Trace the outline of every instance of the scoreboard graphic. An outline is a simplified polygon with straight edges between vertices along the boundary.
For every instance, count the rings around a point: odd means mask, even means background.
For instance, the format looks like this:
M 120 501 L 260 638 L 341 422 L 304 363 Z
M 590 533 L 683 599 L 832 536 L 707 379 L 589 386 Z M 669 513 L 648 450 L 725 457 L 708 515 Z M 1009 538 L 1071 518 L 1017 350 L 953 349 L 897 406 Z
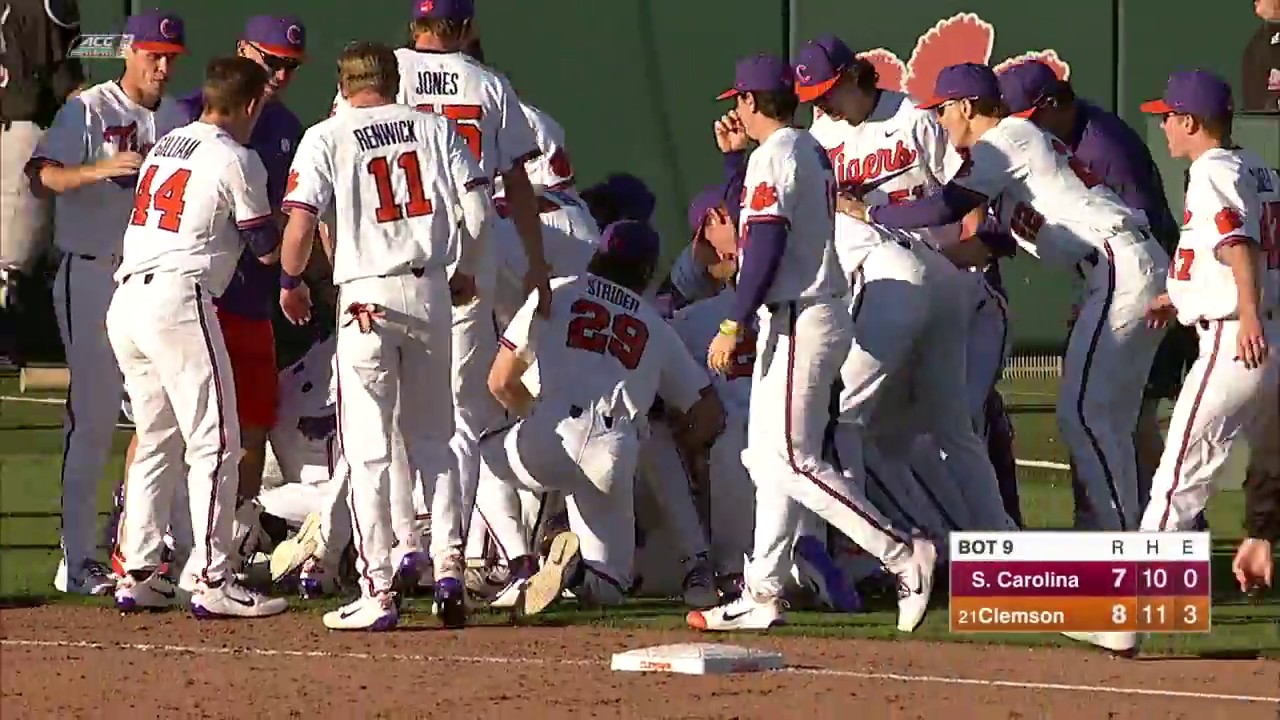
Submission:
M 1201 633 L 1210 631 L 1210 535 L 1206 532 L 955 532 L 950 534 L 950 629 L 956 633 L 989 632 L 1128 632 Z

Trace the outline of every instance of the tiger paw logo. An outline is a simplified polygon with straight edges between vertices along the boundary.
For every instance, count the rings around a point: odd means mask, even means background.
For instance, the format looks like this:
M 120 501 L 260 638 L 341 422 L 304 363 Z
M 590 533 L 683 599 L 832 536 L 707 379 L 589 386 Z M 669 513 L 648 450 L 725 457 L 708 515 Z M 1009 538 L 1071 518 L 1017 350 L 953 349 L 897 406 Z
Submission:
M 290 171 L 287 178 L 286 190 L 286 194 L 294 192 L 298 186 L 299 180 L 299 175 L 297 171 Z
M 1218 232 L 1224 235 L 1238 230 L 1244 226 L 1243 220 L 1239 212 L 1232 208 L 1224 208 L 1214 216 L 1215 225 Z
M 859 53 L 859 57 L 866 59 L 875 67 L 879 77 L 878 86 L 882 89 L 903 92 L 914 98 L 926 98 L 932 95 L 936 78 L 942 69 L 951 65 L 963 63 L 989 64 L 995 37 L 995 27 L 975 13 L 959 13 L 941 20 L 919 37 L 909 59 L 904 63 L 893 51 L 882 47 Z M 1004 60 L 994 66 L 994 71 L 998 74 L 1015 65 L 1038 59 L 1050 66 L 1061 80 L 1069 80 L 1070 67 L 1052 48 L 1036 51 L 1030 51 Z
M 761 183 L 755 187 L 752 193 L 750 201 L 750 206 L 753 211 L 759 212 L 777 203 L 778 197 L 776 189 L 771 185 L 767 183 Z

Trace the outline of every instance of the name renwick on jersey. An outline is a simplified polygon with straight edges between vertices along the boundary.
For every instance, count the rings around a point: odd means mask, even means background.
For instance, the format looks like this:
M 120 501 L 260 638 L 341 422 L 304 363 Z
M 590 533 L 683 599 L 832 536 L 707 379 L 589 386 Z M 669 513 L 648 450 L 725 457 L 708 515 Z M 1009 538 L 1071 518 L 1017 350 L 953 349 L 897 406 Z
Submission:
M 382 122 L 354 129 L 353 134 L 361 150 L 370 151 L 388 145 L 410 143 L 417 142 L 416 126 L 412 120 L 398 120 L 389 122 Z
M 419 71 L 416 93 L 423 95 L 456 95 L 458 91 L 458 85 L 459 73 L 444 71 Z
M 604 300 L 633 313 L 639 310 L 639 302 L 631 293 L 613 284 L 594 278 L 588 278 L 588 294 Z
M 202 142 L 197 139 L 172 135 L 168 135 L 160 140 L 153 149 L 152 153 L 159 156 L 189 159 Z
M 1008 571 L 1000 571 L 997 576 L 997 586 L 1003 588 L 1079 588 L 1079 579 L 1077 575 L 1046 572 L 1028 575 L 1020 574 Z

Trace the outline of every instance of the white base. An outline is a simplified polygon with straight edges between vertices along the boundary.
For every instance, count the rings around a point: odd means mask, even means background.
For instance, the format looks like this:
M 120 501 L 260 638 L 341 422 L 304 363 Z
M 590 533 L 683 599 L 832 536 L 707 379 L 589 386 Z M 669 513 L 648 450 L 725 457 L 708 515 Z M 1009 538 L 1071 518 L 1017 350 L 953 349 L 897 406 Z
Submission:
M 610 668 L 615 671 L 642 672 L 663 672 L 696 675 L 754 672 L 780 669 L 786 666 L 781 653 L 723 644 L 705 643 L 682 643 L 641 648 L 613 654 Z

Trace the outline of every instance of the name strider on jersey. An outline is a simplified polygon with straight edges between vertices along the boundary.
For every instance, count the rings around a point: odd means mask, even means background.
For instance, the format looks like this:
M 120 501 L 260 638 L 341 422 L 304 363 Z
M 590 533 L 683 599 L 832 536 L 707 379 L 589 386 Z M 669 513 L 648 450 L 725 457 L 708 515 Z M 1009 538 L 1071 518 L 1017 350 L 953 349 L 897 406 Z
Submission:
M 710 382 L 705 371 L 695 363 L 676 332 L 649 303 L 632 291 L 597 276 L 587 274 L 553 281 L 550 315 L 545 320 L 536 316 L 537 296 L 531 295 L 504 331 L 499 343 L 525 360 L 537 363 L 541 396 L 596 409 L 615 418 L 634 420 L 646 418 L 656 396 L 683 411 L 690 408 Z
M 833 248 L 836 186 L 827 154 L 812 135 L 802 130 L 785 127 L 772 133 L 749 155 L 744 182 L 739 237 L 747 238 L 747 226 L 756 223 L 782 223 L 789 227 L 786 245 L 776 274 L 765 298 L 765 303 L 784 302 L 807 298 L 841 297 L 849 293 L 848 282 L 841 270 Z M 745 255 L 751 249 L 744 247 L 739 251 Z
M 338 285 L 357 279 L 404 272 L 412 268 L 443 268 L 456 261 L 460 247 L 461 195 L 487 182 L 472 153 L 446 119 L 397 104 L 346 109 L 306 130 L 292 164 L 283 209 L 302 209 L 322 217 L 332 203 L 335 213 L 333 282 Z
M 840 187 L 872 188 L 863 198 L 870 207 L 906 202 L 933 194 L 954 177 L 963 165 L 963 157 L 951 146 L 933 111 L 919 109 L 910 97 L 900 92 L 882 91 L 875 107 L 863 122 L 855 125 L 843 120 L 836 120 L 825 114 L 816 116 L 809 130 L 827 152 Z M 959 242 L 959 224 L 910 232 L 942 248 Z
M 165 95 L 154 110 L 135 103 L 115 80 L 92 86 L 72 98 L 59 110 L 51 126 L 38 143 L 31 157 L 32 163 L 65 166 L 89 165 L 123 152 L 135 152 L 146 155 L 159 138 L 188 121 L 175 101 Z M 96 182 L 58 195 L 55 204 L 55 243 L 62 251 L 103 257 L 118 256 L 121 252 L 122 236 L 133 207 L 136 175 L 108 181 Z
M 671 324 L 699 368 L 705 368 L 709 346 L 719 331 L 719 325 L 731 312 L 736 299 L 736 291 L 731 287 L 727 287 L 716 295 L 690 304 L 675 312 Z M 757 332 L 755 327 L 747 327 L 738 342 L 732 364 L 725 374 L 708 373 L 729 416 L 746 422 L 752 383 L 752 376 L 757 354 Z
M 1217 258 L 1216 251 L 1232 241 L 1253 242 L 1263 250 L 1259 278 L 1262 285 L 1262 309 L 1280 309 L 1280 174 L 1249 149 L 1215 149 L 1205 152 L 1190 165 L 1183 222 L 1178 245 L 1170 264 L 1167 288 L 1180 322 L 1187 325 L 1201 321 L 1238 318 L 1238 297 L 1232 269 Z
M 1008 116 L 981 137 L 970 149 L 969 162 L 953 182 L 988 197 L 1002 229 L 1008 230 L 1025 250 L 1046 262 L 1073 268 L 1080 262 L 1105 246 L 1123 228 L 1134 230 L 1147 225 L 1144 214 L 1130 208 L 1074 157 L 1065 144 L 1043 132 L 1029 120 Z
M 114 278 L 118 281 L 134 273 L 173 272 L 192 278 L 212 296 L 222 295 L 245 248 L 238 231 L 274 222 L 267 190 L 267 172 L 257 153 L 235 141 L 227 132 L 209 123 L 196 121 L 166 135 L 157 143 L 143 163 L 123 241 L 123 257 Z

